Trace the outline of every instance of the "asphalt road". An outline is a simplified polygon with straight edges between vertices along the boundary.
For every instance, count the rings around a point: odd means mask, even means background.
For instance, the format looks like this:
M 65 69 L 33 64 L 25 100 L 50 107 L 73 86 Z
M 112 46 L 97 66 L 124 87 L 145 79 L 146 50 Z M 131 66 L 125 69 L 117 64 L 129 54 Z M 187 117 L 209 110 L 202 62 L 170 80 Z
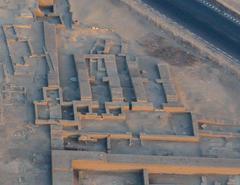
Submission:
M 155 9 L 171 18 L 176 22 L 177 22 L 194 33 L 216 46 L 235 58 L 240 59 L 240 26 L 232 22 L 225 17 L 215 12 L 211 9 L 194 0 L 141 0 L 148 4 Z

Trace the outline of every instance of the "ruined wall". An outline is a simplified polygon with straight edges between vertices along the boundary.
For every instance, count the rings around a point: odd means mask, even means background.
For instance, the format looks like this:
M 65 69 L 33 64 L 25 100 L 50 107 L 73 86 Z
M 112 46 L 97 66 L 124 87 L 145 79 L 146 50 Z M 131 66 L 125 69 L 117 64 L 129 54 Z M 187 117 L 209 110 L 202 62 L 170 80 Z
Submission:
M 39 6 L 45 7 L 48 6 L 53 6 L 54 4 L 54 0 L 38 0 Z

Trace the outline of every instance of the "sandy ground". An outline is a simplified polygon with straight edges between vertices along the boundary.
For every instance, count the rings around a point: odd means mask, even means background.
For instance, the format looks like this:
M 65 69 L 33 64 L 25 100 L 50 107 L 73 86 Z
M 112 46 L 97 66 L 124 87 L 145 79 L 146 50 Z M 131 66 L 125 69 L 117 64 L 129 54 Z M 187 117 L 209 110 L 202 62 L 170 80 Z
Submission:
M 146 71 L 149 79 L 153 79 L 157 74 L 153 70 L 153 66 L 161 62 L 170 64 L 172 69 L 174 78 L 181 96 L 181 100 L 187 108 L 195 113 L 208 117 L 221 119 L 238 122 L 240 115 L 240 99 L 238 95 L 240 88 L 239 79 L 211 61 L 203 60 L 198 56 L 192 50 L 185 48 L 177 43 L 164 32 L 131 12 L 127 7 L 113 0 L 83 0 L 79 1 L 75 0 L 68 0 L 72 7 L 74 21 L 78 18 L 81 28 L 80 30 L 79 25 L 74 26 L 72 30 L 58 31 L 59 47 L 58 51 L 59 53 L 60 83 L 63 88 L 65 100 L 70 101 L 79 98 L 77 86 L 73 83 L 69 83 L 69 78 L 74 77 L 76 72 L 71 61 L 71 54 L 77 52 L 84 53 L 88 52 L 96 37 L 110 38 L 119 41 L 120 37 L 129 44 L 129 53 L 138 57 L 140 69 Z M 5 79 L 1 79 L 1 91 L 6 83 L 14 84 L 26 88 L 26 94 L 22 97 L 18 98 L 14 97 L 13 103 L 9 103 L 5 101 L 1 102 L 2 111 L 1 112 L 2 119 L 0 125 L 0 185 L 51 185 L 50 146 L 50 139 L 48 127 L 38 127 L 34 125 L 34 111 L 32 102 L 35 100 L 42 100 L 42 95 L 41 88 L 46 85 L 46 66 L 44 67 L 41 62 L 37 62 L 33 68 L 34 74 L 30 76 L 10 76 L 7 83 Z M 164 155 L 213 156 L 235 158 L 240 158 L 239 140 L 208 139 L 206 138 L 201 141 L 200 146 L 175 143 L 169 144 L 163 143 L 146 146 L 146 150 L 141 150 L 143 154 L 147 151 L 154 155 Z M 0 6 L 1 24 L 18 23 L 22 21 L 18 17 L 21 12 L 25 12 L 30 8 L 34 7 L 34 0 L 16 1 L 0 0 Z M 83 181 L 83 185 L 98 185 L 103 184 L 103 179 L 105 184 L 133 185 L 138 184 L 138 180 L 133 176 L 124 174 L 120 175 L 111 174 L 107 174 L 107 178 L 101 174 L 93 174 L 89 173 Z M 1 30 L 0 35 L 0 55 L 1 63 L 7 63 L 6 44 Z M 166 177 L 160 177 L 151 178 L 152 183 L 177 183 L 173 176 L 171 181 L 165 182 Z M 179 178 L 187 184 L 192 185 L 191 183 L 200 184 L 200 177 L 189 177 L 185 182 L 183 177 Z M 122 143 L 116 143 L 117 147 L 113 148 L 113 152 L 128 153 L 129 149 L 121 147 Z M 89 30 L 92 26 L 103 29 L 102 34 Z M 220 147 L 217 151 L 211 149 L 211 143 L 218 143 Z M 219 181 L 226 182 L 225 177 L 221 177 Z M 133 151 L 131 153 L 139 153 L 139 150 Z M 31 21 L 23 19 L 24 23 Z M 36 44 L 35 51 L 39 47 Z M 162 152 L 163 149 L 168 152 Z M 94 181 L 95 178 L 99 180 Z

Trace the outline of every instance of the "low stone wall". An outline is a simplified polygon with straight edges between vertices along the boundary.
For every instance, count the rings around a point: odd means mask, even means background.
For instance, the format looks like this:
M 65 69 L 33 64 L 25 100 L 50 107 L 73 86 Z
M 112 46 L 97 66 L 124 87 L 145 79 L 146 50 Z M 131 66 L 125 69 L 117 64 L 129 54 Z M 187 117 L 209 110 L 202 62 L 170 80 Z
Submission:
M 140 136 L 141 142 L 148 141 L 159 141 L 176 142 L 193 142 L 191 143 L 199 142 L 199 137 L 197 136 L 190 136 L 172 135 L 168 135 L 152 134 L 140 133 Z
M 183 27 L 178 24 L 167 17 L 154 10 L 154 9 L 143 3 L 139 0 L 118 0 L 129 7 L 138 14 L 144 17 L 148 20 L 153 23 L 158 27 L 168 32 L 173 36 L 177 38 L 186 43 L 189 43 L 193 48 L 198 49 L 199 53 L 202 55 L 206 58 L 210 59 L 220 65 L 230 70 L 240 77 L 240 61 L 232 57 L 223 51 L 204 40 Z
M 240 164 L 238 159 L 209 158 L 199 157 L 186 157 L 164 156 L 135 155 L 119 154 L 108 154 L 100 152 L 67 151 L 53 150 L 52 153 L 52 165 L 53 177 L 59 172 L 70 172 L 74 170 L 106 171 L 138 171 L 144 169 L 151 173 L 178 174 L 187 175 L 199 174 L 204 175 L 240 175 Z

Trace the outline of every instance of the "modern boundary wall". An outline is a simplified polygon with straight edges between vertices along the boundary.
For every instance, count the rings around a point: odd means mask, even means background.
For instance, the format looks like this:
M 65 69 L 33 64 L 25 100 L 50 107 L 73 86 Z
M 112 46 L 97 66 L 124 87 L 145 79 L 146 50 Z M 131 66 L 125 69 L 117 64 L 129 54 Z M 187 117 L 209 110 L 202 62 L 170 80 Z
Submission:
M 175 37 L 179 38 L 181 41 L 185 42 L 190 43 L 192 47 L 196 48 L 199 50 L 200 54 L 204 55 L 207 58 L 209 58 L 218 64 L 230 70 L 240 78 L 240 61 L 232 57 L 223 51 L 209 43 L 193 33 L 178 24 L 169 18 L 161 14 L 139 0 L 118 0 L 129 7 L 138 14 L 144 17 L 148 20 L 150 21 L 158 27 L 170 33 Z

